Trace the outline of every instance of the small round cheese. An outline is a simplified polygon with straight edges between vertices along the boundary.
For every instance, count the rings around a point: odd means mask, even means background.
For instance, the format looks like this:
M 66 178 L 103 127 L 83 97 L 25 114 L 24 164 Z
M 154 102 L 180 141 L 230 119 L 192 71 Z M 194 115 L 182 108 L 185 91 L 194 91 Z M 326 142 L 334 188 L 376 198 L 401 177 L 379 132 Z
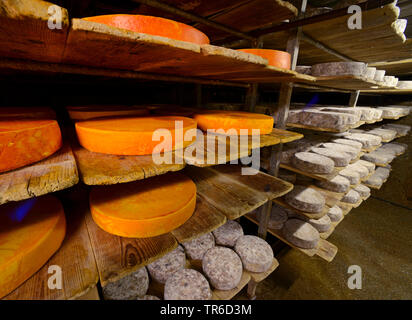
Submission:
M 213 231 L 213 234 L 215 238 L 216 244 L 221 246 L 234 247 L 238 238 L 244 235 L 243 229 L 241 225 L 237 222 L 232 220 L 228 220 L 224 225 Z
M 187 255 L 190 259 L 195 260 L 202 260 L 204 255 L 206 251 L 214 247 L 215 245 L 215 239 L 211 233 L 207 233 L 207 234 L 201 236 L 195 239 L 188 242 L 182 243 L 185 249 Z
M 319 232 L 310 224 L 301 220 L 297 219 L 289 219 L 285 224 L 282 232 L 286 240 L 297 247 L 307 249 L 317 248 L 316 247 L 320 238 Z
M 334 169 L 334 164 L 333 160 L 327 157 L 313 153 L 309 152 L 300 152 L 295 154 L 292 160 L 293 164 L 296 168 L 306 172 L 322 174 L 326 174 L 331 173 Z
M 164 300 L 210 300 L 212 296 L 209 284 L 206 278 L 199 272 L 195 270 L 191 269 L 181 269 L 169 277 L 166 282 L 164 289 Z
M 181 270 L 181 269 L 185 268 L 186 262 L 186 256 L 183 248 L 179 244 L 178 248 L 167 254 L 161 258 L 152 263 L 147 266 L 149 272 L 152 278 L 161 283 L 164 284 L 168 278 L 170 276 L 177 271 Z
M 295 186 L 294 189 L 285 196 L 285 201 L 291 206 L 297 209 L 305 212 L 314 213 L 318 213 L 322 211 L 325 205 L 325 199 L 320 193 L 313 189 L 308 187 L 300 186 Z
M 255 236 L 247 235 L 239 238 L 235 246 L 235 250 L 240 257 L 244 268 L 249 271 L 258 273 L 265 272 L 270 268 L 273 262 L 274 256 L 273 251 L 270 245 L 264 240 Z

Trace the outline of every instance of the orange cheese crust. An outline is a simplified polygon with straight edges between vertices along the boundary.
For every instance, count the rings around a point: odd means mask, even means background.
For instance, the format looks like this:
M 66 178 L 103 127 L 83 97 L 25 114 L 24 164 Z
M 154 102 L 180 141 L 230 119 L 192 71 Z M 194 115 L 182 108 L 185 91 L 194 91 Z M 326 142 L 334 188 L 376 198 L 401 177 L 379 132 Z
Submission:
M 62 139 L 60 129 L 56 120 L 24 119 L 17 117 L 12 119 L 0 118 L 0 172 L 4 172 L 19 168 L 36 162 L 48 157 L 61 148 L 62 144 Z
M 230 111 L 214 110 L 212 111 L 200 112 L 193 117 L 197 122 L 199 128 L 204 131 L 211 130 L 218 130 L 222 129 L 226 132 L 233 128 L 238 135 L 242 134 L 241 129 L 247 129 L 248 135 L 252 135 L 252 129 L 260 129 L 260 135 L 268 134 L 272 132 L 274 123 L 273 117 L 261 114 L 252 113 L 237 111 Z
M 128 30 L 140 33 L 144 33 L 168 38 L 183 41 L 192 42 L 200 45 L 205 44 L 209 44 L 210 42 L 209 38 L 202 32 L 191 26 L 168 19 L 158 17 L 139 15 L 117 14 L 113 15 L 106 15 L 83 18 L 85 20 L 105 24 L 110 26 Z
M 288 52 L 276 50 L 268 49 L 238 49 L 238 51 L 240 51 L 260 56 L 268 60 L 268 64 L 276 67 L 285 69 L 290 70 L 291 66 L 291 56 Z
M 195 209 L 196 203 L 196 185 L 187 177 L 180 173 L 168 173 L 168 174 L 144 180 L 137 181 L 132 183 L 103 187 L 97 187 L 93 188 L 90 194 L 90 207 L 93 219 L 98 226 L 107 232 L 118 236 L 134 238 L 143 238 L 152 237 L 167 233 L 179 227 L 191 217 Z
M 83 147 L 93 152 L 118 155 L 148 155 L 154 153 L 154 148 L 162 142 L 163 138 L 158 141 L 154 141 L 153 136 L 154 132 L 159 129 L 166 129 L 170 132 L 172 140 L 170 146 L 165 146 L 164 152 L 185 148 L 195 141 L 195 137 L 191 137 L 190 141 L 184 141 L 184 136 L 187 131 L 192 129 L 196 129 L 196 123 L 193 119 L 182 117 L 176 117 L 161 116 L 157 117 L 130 117 L 108 118 L 95 119 L 89 121 L 77 122 L 75 126 L 79 142 Z M 182 121 L 183 127 L 183 132 L 182 136 L 176 136 L 175 127 L 175 121 Z
M 108 117 L 123 116 L 148 116 L 150 113 L 148 109 L 142 108 L 133 107 L 115 106 L 80 106 L 78 107 L 68 107 L 66 108 L 68 112 L 71 119 L 75 121 L 81 121 L 88 120 L 96 118 Z
M 66 230 L 66 222 L 64 212 L 61 204 L 57 198 L 51 195 L 47 195 L 42 197 L 7 204 L 0 207 L 0 298 L 4 297 L 15 289 L 39 270 L 58 249 L 61 245 L 65 236 Z

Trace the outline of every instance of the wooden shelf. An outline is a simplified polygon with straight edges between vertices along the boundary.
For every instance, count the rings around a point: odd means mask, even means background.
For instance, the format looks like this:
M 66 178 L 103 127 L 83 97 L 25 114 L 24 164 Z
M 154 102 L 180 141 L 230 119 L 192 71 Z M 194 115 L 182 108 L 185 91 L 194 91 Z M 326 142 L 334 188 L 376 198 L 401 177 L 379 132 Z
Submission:
M 337 253 L 338 249 L 335 245 L 321 238 L 318 243 L 317 247 L 313 249 L 303 249 L 295 246 L 286 240 L 282 235 L 280 230 L 268 229 L 268 232 L 277 238 L 291 247 L 311 257 L 316 255 L 328 262 L 332 262 Z M 249 220 L 258 225 L 260 224 L 257 219 L 255 213 L 244 216 Z
M 207 200 L 206 200 L 199 195 L 198 194 L 196 204 L 196 209 L 192 217 L 181 226 L 170 233 L 176 238 L 179 243 L 183 243 L 197 238 L 216 229 L 225 224 L 227 220 L 225 215 L 217 209 L 209 204 Z
M 336 177 L 343 168 L 339 168 L 335 167 L 334 171 L 332 173 L 328 174 L 318 174 L 302 171 L 296 168 L 286 164 L 285 164 L 280 163 L 280 168 L 286 169 L 293 172 L 312 178 L 318 180 L 324 181 L 328 181 Z
M 0 38 L 1 47 L 0 54 L 3 58 L 18 59 L 27 61 L 27 65 L 18 60 L 14 66 L 12 59 L 2 63 L 1 69 L 19 70 L 32 72 L 41 68 L 41 64 L 30 65 L 30 61 L 60 64 L 64 67 L 54 71 L 56 66 L 43 65 L 44 71 L 53 72 L 63 72 L 95 75 L 100 72 L 102 76 L 111 74 L 109 70 L 113 70 L 112 76 L 137 77 L 136 72 L 147 73 L 149 78 L 155 75 L 177 77 L 169 80 L 176 81 L 189 77 L 188 81 L 215 80 L 235 81 L 239 83 L 262 82 L 313 82 L 315 77 L 299 74 L 294 71 L 269 66 L 267 60 L 258 56 L 226 48 L 209 45 L 202 45 L 134 32 L 80 19 L 69 20 L 67 10 L 62 9 L 62 29 L 51 30 L 47 27 L 49 18 L 48 11 L 49 3 L 38 0 L 28 0 L 16 7 L 3 2 L 0 17 L 0 27 L 5 31 Z M 279 7 L 291 6 L 283 1 L 256 0 L 253 2 L 276 3 Z M 132 72 L 129 74 L 121 74 L 120 70 Z M 82 65 L 83 69 L 75 68 Z
M 73 145 L 73 149 L 80 173 L 81 180 L 88 185 L 106 185 L 130 182 L 148 178 L 169 172 L 182 170 L 186 165 L 182 161 L 176 161 L 172 164 L 163 164 L 159 165 L 154 162 L 151 155 L 145 156 L 122 156 L 97 153 L 91 152 L 79 146 L 76 141 Z M 173 155 L 175 159 L 177 158 Z
M 96 264 L 85 221 L 84 213 L 86 208 L 82 207 L 65 207 L 67 223 L 67 230 L 65 238 L 61 247 L 42 268 L 18 288 L 4 298 L 7 300 L 56 300 L 81 299 L 95 291 L 99 279 Z M 50 276 L 47 269 L 53 265 L 61 266 L 63 284 L 61 290 L 57 289 L 52 290 L 48 288 L 47 283 Z
M 233 160 L 237 160 L 248 156 L 252 153 L 252 149 L 256 148 L 250 135 L 248 138 L 247 147 L 242 137 L 239 137 L 238 145 L 232 150 L 231 145 L 230 136 L 214 134 L 199 134 L 195 143 L 191 146 L 189 146 L 191 152 L 185 152 L 183 159 L 188 164 L 199 167 L 205 167 L 228 163 Z M 303 138 L 301 134 L 285 130 L 273 129 L 272 133 L 260 136 L 260 140 L 257 148 L 261 148 L 275 145 L 280 143 L 284 143 L 294 141 Z M 221 154 L 219 154 L 220 150 L 226 151 Z
M 66 144 L 61 149 L 51 156 L 41 161 L 31 165 L 5 173 L 0 174 L 0 205 L 11 201 L 18 201 L 62 190 L 73 186 L 78 183 L 78 175 L 76 163 L 70 146 Z
M 185 168 L 185 172 L 196 184 L 198 194 L 210 204 L 221 212 L 230 220 L 236 219 L 262 206 L 270 199 L 282 196 L 292 189 L 294 185 L 269 175 L 260 172 L 256 175 L 248 176 L 241 175 L 241 166 L 226 165 L 213 168 L 199 168 L 189 166 Z
M 299 215 L 300 215 L 305 218 L 314 219 L 319 219 L 326 215 L 328 212 L 330 208 L 326 205 L 324 207 L 322 211 L 318 213 L 314 213 L 306 212 L 299 210 L 293 207 L 286 203 L 286 201 L 282 198 L 277 198 L 279 199 L 274 199 L 273 202 Z

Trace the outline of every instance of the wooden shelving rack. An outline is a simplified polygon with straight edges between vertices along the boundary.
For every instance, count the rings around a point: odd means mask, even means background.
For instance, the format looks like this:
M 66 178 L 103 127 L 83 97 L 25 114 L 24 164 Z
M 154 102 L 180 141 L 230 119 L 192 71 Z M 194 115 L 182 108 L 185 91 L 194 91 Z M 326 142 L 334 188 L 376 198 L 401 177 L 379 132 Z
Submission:
M 410 42 L 401 41 L 389 26 L 397 19 L 396 6 L 390 5 L 367 11 L 365 33 L 356 32 L 363 45 L 347 46 L 348 38 L 342 36 L 345 14 L 327 15 L 308 21 L 304 19 L 307 1 L 303 0 L 299 10 L 285 0 L 263 0 L 243 1 L 240 6 L 233 1 L 199 1 L 199 5 L 189 12 L 179 8 L 180 1 L 170 1 L 166 4 L 155 0 L 136 0 L 140 5 L 137 13 L 159 15 L 179 19 L 184 22 L 196 22 L 195 26 L 208 34 L 215 44 L 227 43 L 233 36 L 254 47 L 279 45 L 292 54 L 292 71 L 269 66 L 266 59 L 220 46 L 195 44 L 127 31 L 71 17 L 66 9 L 61 8 L 61 28 L 52 30 L 47 27 L 49 2 L 37 0 L 18 1 L 3 1 L 1 5 L 0 24 L 2 31 L 0 35 L 0 74 L 26 74 L 58 76 L 62 74 L 188 83 L 246 88 L 248 109 L 253 112 L 256 104 L 258 84 L 280 84 L 277 126 L 270 135 L 263 136 L 259 146 L 246 146 L 243 153 L 226 154 L 226 158 L 207 167 L 198 160 L 209 153 L 207 148 L 193 156 L 174 156 L 179 163 L 168 165 L 155 165 L 150 157 L 122 157 L 91 153 L 72 142 L 73 153 L 68 144 L 56 155 L 32 166 L 0 175 L 0 204 L 10 201 L 16 201 L 71 187 L 80 179 L 87 185 L 108 185 L 145 179 L 172 171 L 182 170 L 194 180 L 198 189 L 196 211 L 186 223 L 172 232 L 158 237 L 143 239 L 130 239 L 114 236 L 103 231 L 93 221 L 87 205 L 69 206 L 68 235 L 61 248 L 42 269 L 5 299 L 65 299 L 98 298 L 96 286 L 118 281 L 175 249 L 178 245 L 218 228 L 228 220 L 245 216 L 259 226 L 258 234 L 265 239 L 267 231 L 287 243 L 279 231 L 268 229 L 268 221 L 273 201 L 279 203 L 279 199 L 292 189 L 293 185 L 277 178 L 283 144 L 302 138 L 302 134 L 285 130 L 287 117 L 294 84 L 327 91 L 343 90 L 353 94 L 354 107 L 360 91 L 377 93 L 400 92 L 396 89 L 387 88 L 378 83 L 355 77 L 338 77 L 318 78 L 294 72 L 299 52 L 304 62 L 309 64 L 332 61 L 337 57 L 365 61 L 376 57 L 365 56 L 365 41 L 376 41 L 363 35 L 376 27 L 375 35 L 384 32 L 383 44 L 390 39 L 394 40 L 381 55 L 396 51 L 400 61 L 410 50 Z M 230 160 L 248 156 L 254 148 L 271 147 L 271 154 L 267 166 L 268 174 L 261 172 L 254 176 L 240 175 L 240 166 L 222 165 Z M 48 265 L 58 264 L 68 271 L 63 290 L 52 294 L 44 286 Z M 266 274 L 245 273 L 243 283 L 235 293 L 214 293 L 220 299 L 230 299 L 248 283 L 248 296 L 254 298 L 257 284 L 277 268 L 276 262 Z M 322 238 L 317 248 L 309 250 L 296 248 L 309 256 L 317 255 L 330 263 L 337 253 L 337 247 Z M 265 218 L 259 223 L 250 213 L 257 209 L 263 210 Z M 348 214 L 352 207 L 331 196 L 328 200 L 343 206 Z M 87 187 L 79 198 L 72 202 L 87 204 Z M 326 36 L 321 30 L 326 26 L 330 29 Z M 344 37 L 336 48 L 336 37 Z M 118 165 L 127 163 L 127 170 Z

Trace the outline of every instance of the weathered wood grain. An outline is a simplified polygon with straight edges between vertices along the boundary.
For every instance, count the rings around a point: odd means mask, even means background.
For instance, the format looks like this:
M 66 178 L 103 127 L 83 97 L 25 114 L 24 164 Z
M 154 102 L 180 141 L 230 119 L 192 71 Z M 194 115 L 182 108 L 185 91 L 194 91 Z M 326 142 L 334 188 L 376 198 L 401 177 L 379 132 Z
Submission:
M 60 248 L 39 271 L 26 281 L 18 288 L 4 298 L 10 300 L 63 300 L 80 298 L 85 295 L 94 290 L 99 279 L 95 260 L 87 229 L 85 221 L 85 209 L 86 203 L 80 203 L 80 205 L 75 204 L 70 208 L 65 207 L 67 231 L 65 238 Z M 54 265 L 61 267 L 62 273 L 62 289 L 49 289 L 48 284 L 49 277 L 53 275 L 48 273 L 48 268 Z
M 76 143 L 73 143 L 73 150 L 79 169 L 80 176 L 83 182 L 88 185 L 106 185 L 130 182 L 147 178 L 173 171 L 178 171 L 183 169 L 185 165 L 182 161 L 175 161 L 171 164 L 156 164 L 151 155 L 143 156 L 123 156 L 95 153 L 87 150 L 83 148 Z M 173 153 L 171 158 L 174 159 Z
M 176 240 L 170 233 L 151 238 L 138 239 L 134 238 L 124 238 L 107 233 L 98 227 L 93 220 L 89 210 L 87 210 L 86 217 L 86 223 L 97 266 L 101 284 L 104 286 L 111 282 L 114 282 L 136 271 L 142 267 L 160 258 L 167 253 L 175 249 L 178 245 Z
M 256 175 L 242 175 L 241 166 L 233 165 L 222 165 L 214 167 L 208 169 L 217 174 L 226 176 L 236 182 L 240 183 L 257 192 L 265 194 L 268 199 L 272 200 L 276 198 L 281 197 L 289 192 L 293 189 L 293 184 L 290 183 L 259 171 Z
M 268 200 L 267 195 L 263 192 L 259 192 L 251 188 L 224 175 L 218 173 L 207 168 L 200 168 L 190 166 L 186 167 L 184 172 L 196 183 L 198 194 L 212 205 L 221 211 L 228 219 L 233 220 L 265 204 Z
M 194 214 L 183 225 L 176 229 L 171 232 L 173 236 L 177 239 L 179 243 L 183 243 L 192 240 L 201 236 L 216 229 L 221 226 L 227 221 L 226 216 L 217 209 L 211 205 L 204 199 L 198 195 L 197 197 L 196 208 Z
M 0 205 L 11 201 L 18 201 L 65 189 L 77 184 L 79 179 L 76 163 L 70 146 L 66 144 L 61 149 L 51 156 L 43 160 L 32 165 L 28 166 L 8 172 L 0 174 Z
M 5 57 L 52 62 L 60 62 L 63 56 L 63 52 L 65 45 L 69 23 L 68 13 L 66 9 L 56 6 L 60 11 L 62 15 L 53 22 L 61 24 L 61 29 L 49 29 L 48 24 L 49 17 L 48 10 L 53 4 L 49 2 L 37 0 L 22 0 L 18 1 L 12 0 L 2 0 L 0 3 L 0 56 Z

